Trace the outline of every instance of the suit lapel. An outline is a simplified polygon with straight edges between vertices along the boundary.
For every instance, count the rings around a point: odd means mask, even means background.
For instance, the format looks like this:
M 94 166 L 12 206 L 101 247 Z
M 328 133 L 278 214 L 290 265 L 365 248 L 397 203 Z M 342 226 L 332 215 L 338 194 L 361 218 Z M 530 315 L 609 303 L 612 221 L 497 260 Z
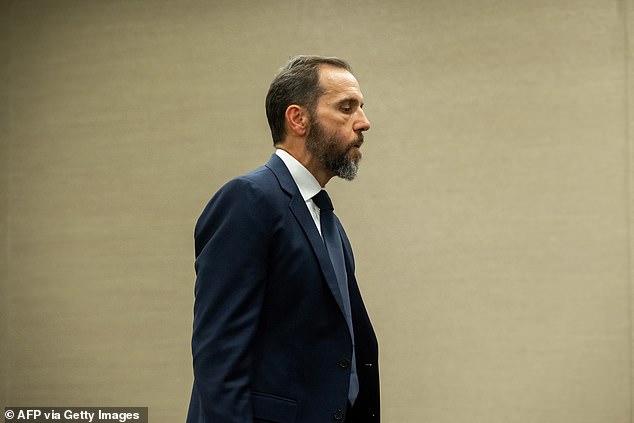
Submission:
M 376 336 L 366 309 L 362 299 L 358 284 L 354 273 L 355 269 L 354 258 L 350 242 L 343 228 L 337 219 L 338 228 L 342 239 L 348 275 L 348 283 L 355 337 L 355 341 L 357 345 L 363 345 L 364 347 L 357 350 L 363 352 L 364 355 L 358 356 L 363 364 L 368 365 L 367 363 L 376 363 L 377 348 Z
M 337 228 L 341 237 L 346 265 L 346 269 L 349 275 L 354 275 L 355 271 L 355 267 L 354 258 L 350 242 L 345 231 L 338 218 L 335 215 Z
M 288 170 L 283 162 L 278 156 L 274 154 L 266 166 L 275 174 L 283 190 L 287 192 L 291 197 L 289 208 L 297 220 L 309 242 L 310 245 L 316 256 L 327 284 L 339 307 L 343 314 L 343 303 L 340 291 L 334 270 L 324 243 L 307 208 L 306 204 Z

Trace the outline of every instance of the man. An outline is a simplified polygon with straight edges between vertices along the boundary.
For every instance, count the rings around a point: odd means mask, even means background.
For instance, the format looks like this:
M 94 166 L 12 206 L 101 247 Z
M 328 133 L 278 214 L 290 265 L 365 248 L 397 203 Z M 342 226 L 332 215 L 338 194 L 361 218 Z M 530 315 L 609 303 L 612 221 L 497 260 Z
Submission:
M 376 338 L 358 289 L 351 246 L 341 224 L 333 214 L 324 186 L 334 175 L 351 180 L 357 172 L 363 135 L 371 126 L 362 109 L 364 100 L 358 84 L 347 63 L 339 59 L 314 56 L 300 56 L 290 60 L 279 72 L 271 84 L 266 100 L 266 110 L 276 152 L 265 166 L 229 182 L 215 194 L 200 217 L 195 229 L 196 279 L 192 347 L 195 378 L 187 423 L 249 423 L 253 422 L 306 423 L 345 422 L 379 423 L 378 352 Z

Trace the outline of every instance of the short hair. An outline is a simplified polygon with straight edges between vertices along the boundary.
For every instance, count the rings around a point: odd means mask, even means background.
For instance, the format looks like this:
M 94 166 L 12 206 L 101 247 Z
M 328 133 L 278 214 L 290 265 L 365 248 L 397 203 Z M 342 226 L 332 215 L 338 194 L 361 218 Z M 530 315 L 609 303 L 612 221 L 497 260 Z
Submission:
M 318 99 L 324 92 L 319 82 L 319 68 L 323 65 L 344 69 L 352 73 L 350 65 L 344 60 L 334 57 L 328 57 L 312 55 L 301 55 L 292 58 L 278 71 L 269 88 L 266 98 L 266 113 L 273 140 L 274 145 L 281 143 L 286 135 L 285 113 L 289 106 L 295 104 L 307 108 L 310 114 L 314 114 Z

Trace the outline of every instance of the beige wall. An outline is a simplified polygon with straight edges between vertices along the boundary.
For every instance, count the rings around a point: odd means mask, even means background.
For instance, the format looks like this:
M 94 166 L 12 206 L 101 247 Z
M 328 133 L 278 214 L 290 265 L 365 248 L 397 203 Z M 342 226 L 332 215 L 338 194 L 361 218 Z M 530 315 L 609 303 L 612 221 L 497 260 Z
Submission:
M 340 55 L 352 62 L 367 100 L 366 111 L 374 126 L 365 139 L 363 168 L 355 182 L 332 181 L 329 187 L 354 246 L 359 279 L 381 342 L 383 413 L 385 422 L 488 423 L 632 423 L 632 333 L 632 109 L 633 1 L 571 0 L 213 1 L 34 1 L 0 0 L 0 214 L 0 296 L 0 393 L 3 405 L 149 405 L 152 423 L 183 422 L 192 378 L 189 352 L 193 283 L 192 225 L 210 195 L 229 178 L 263 163 L 272 151 L 263 110 L 265 92 L 276 69 L 293 53 Z

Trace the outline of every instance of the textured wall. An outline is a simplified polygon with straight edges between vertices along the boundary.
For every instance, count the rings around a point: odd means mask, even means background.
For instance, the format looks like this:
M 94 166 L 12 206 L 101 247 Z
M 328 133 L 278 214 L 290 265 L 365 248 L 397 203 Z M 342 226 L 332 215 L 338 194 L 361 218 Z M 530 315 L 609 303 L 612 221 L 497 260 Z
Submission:
M 193 223 L 211 194 L 225 181 L 266 161 L 272 149 L 263 109 L 264 95 L 275 70 L 292 54 L 311 53 L 343 56 L 352 63 L 366 98 L 365 110 L 374 126 L 365 139 L 363 168 L 355 182 L 331 181 L 329 189 L 355 248 L 358 276 L 381 343 L 383 414 L 385 422 L 484 423 L 632 423 L 631 235 L 632 211 L 631 64 L 634 8 L 632 0 L 541 0 L 245 1 L 0 1 L 0 203 L 1 391 L 4 405 L 148 405 L 153 423 L 183 422 L 192 378 L 189 347 L 193 296 Z
M 9 214 L 8 199 L 8 171 L 9 121 L 9 103 L 8 99 L 9 87 L 9 54 L 5 53 L 9 51 L 10 39 L 9 3 L 0 1 L 0 170 L 0 282 L 0 398 L 3 405 L 8 395 L 9 384 L 7 364 L 8 360 L 6 358 L 9 352 L 7 348 L 7 318 L 8 304 L 6 300 L 6 291 L 8 283 L 8 218 Z

